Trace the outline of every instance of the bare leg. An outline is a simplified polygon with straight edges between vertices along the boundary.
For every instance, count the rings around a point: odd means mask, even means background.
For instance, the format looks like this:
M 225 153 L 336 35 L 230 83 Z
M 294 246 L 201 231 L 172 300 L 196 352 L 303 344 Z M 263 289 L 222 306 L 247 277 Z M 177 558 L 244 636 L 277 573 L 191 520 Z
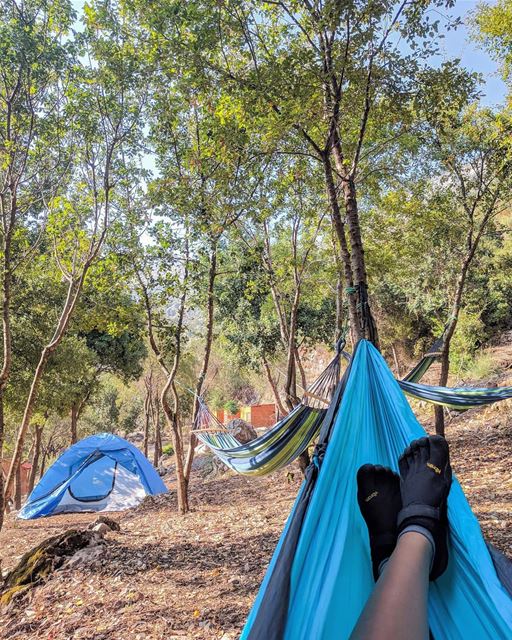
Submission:
M 424 535 L 414 532 L 404 532 L 397 542 L 396 548 L 387 562 L 371 596 L 368 601 L 351 635 L 349 640 L 428 640 L 429 636 L 427 609 L 429 585 L 429 575 L 432 557 L 432 545 Z

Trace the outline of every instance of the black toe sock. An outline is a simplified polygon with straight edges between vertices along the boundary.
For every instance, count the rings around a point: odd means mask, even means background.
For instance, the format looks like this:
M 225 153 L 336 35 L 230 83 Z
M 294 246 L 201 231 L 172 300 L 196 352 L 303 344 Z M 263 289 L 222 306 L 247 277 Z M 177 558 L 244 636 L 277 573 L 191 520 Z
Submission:
M 396 545 L 397 535 L 397 517 L 402 505 L 400 495 L 400 480 L 398 475 L 388 468 L 366 464 L 361 467 L 357 474 L 358 496 L 358 503 L 363 517 L 368 527 L 373 571 L 375 581 L 379 576 L 379 568 L 384 560 L 390 557 Z
M 447 537 L 448 533 L 447 500 L 452 480 L 448 444 L 442 436 L 423 437 L 411 443 L 399 459 L 399 465 L 401 480 L 400 484 L 402 508 L 398 516 L 398 535 L 404 533 L 406 529 L 424 531 L 426 536 L 433 544 L 433 559 L 431 568 L 430 579 L 434 580 L 445 571 L 448 561 Z

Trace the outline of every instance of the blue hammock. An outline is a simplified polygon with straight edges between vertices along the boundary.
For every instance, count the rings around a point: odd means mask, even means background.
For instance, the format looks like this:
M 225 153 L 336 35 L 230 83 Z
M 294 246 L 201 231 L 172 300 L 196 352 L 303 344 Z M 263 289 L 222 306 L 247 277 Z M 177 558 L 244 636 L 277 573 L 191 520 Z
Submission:
M 241 637 L 245 640 L 336 640 L 348 638 L 373 588 L 367 529 L 357 507 L 356 492 L 356 471 L 365 462 L 383 464 L 397 470 L 397 459 L 407 444 L 425 433 L 381 355 L 369 342 L 361 341 L 323 423 L 315 456 L 273 557 Z M 454 480 L 449 499 L 449 516 L 451 528 L 450 560 L 447 572 L 430 588 L 429 623 L 435 640 L 507 640 L 512 638 L 512 599 L 497 574 L 477 520 L 473 514 L 458 482 Z

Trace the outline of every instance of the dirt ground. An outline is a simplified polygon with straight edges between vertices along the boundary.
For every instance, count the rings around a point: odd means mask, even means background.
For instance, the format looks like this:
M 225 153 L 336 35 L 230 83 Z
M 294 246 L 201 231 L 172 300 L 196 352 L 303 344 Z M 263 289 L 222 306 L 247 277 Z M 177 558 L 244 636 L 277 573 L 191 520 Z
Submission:
M 268 477 L 254 480 L 229 475 L 206 482 L 195 476 L 191 492 L 192 512 L 184 517 L 177 516 L 174 492 L 148 499 L 137 509 L 113 516 L 120 521 L 121 532 L 108 534 L 100 555 L 74 567 L 59 570 L 43 585 L 33 589 L 25 599 L 14 601 L 0 613 L 0 637 L 12 639 L 83 640 L 116 640 L 205 638 L 229 640 L 238 637 L 300 483 L 299 473 L 292 480 L 285 471 Z M 500 550 L 512 557 L 512 405 L 510 401 L 479 412 L 471 412 L 455 418 L 448 426 L 454 467 L 486 535 Z M 0 553 L 4 570 L 12 567 L 23 553 L 43 539 L 72 527 L 83 527 L 96 518 L 93 514 L 59 516 L 32 521 L 18 521 L 9 516 L 0 537 Z

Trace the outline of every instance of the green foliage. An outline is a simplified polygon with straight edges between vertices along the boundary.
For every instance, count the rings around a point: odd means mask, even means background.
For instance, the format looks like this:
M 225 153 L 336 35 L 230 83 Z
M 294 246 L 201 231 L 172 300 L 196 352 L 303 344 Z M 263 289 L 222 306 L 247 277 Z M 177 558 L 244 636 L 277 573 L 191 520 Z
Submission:
M 172 445 L 173 444 L 167 444 L 162 447 L 162 452 L 164 455 L 168 455 L 170 456 L 174 454 L 174 449 Z
M 474 24 L 474 32 L 475 38 L 483 43 L 487 48 L 491 54 L 502 66 L 503 77 L 510 82 L 511 77 L 512 53 L 512 8 L 508 0 L 498 0 L 497 2 L 489 3 L 485 2 L 481 3 L 473 16 Z
M 234 400 L 229 400 L 224 404 L 224 408 L 230 415 L 234 415 L 239 411 L 239 407 L 238 403 Z

